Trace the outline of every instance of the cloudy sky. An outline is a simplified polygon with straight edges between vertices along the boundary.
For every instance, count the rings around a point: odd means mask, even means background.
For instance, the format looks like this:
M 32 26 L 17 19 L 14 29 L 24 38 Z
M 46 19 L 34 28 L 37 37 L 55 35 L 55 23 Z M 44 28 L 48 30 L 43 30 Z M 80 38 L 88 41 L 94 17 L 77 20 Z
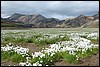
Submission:
M 1 17 L 5 18 L 10 16 L 14 13 L 29 14 L 40 14 L 48 18 L 52 18 L 50 17 L 61 19 L 65 19 L 71 17 L 75 17 L 81 14 L 88 15 L 92 15 L 98 12 L 99 10 L 99 1 L 1 1 Z

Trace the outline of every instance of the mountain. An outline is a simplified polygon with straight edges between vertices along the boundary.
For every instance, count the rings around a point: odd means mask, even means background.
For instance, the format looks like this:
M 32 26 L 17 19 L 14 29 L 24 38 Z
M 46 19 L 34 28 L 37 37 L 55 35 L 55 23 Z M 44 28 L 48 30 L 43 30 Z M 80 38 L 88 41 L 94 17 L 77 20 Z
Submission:
M 64 21 L 65 25 L 68 27 L 79 27 L 88 22 L 89 21 L 91 20 L 88 20 L 88 17 L 82 14 L 79 15 L 79 16 L 75 18 L 71 18 Z
M 12 20 L 17 21 L 19 17 L 23 16 L 23 14 L 15 13 L 14 14 L 7 18 L 10 20 Z
M 92 16 L 86 16 L 82 14 L 81 13 L 78 17 L 74 18 L 65 19 L 63 22 L 64 22 L 63 26 L 66 27 L 71 28 L 82 27 L 86 27 L 84 28 L 89 27 L 97 27 L 95 28 L 99 27 L 99 12 L 94 15 Z
M 56 18 L 47 18 L 40 14 L 36 14 L 28 15 L 23 14 L 15 13 L 9 17 L 5 20 L 2 21 L 6 22 L 6 21 L 10 23 L 12 22 L 13 23 L 19 23 L 20 26 L 25 25 L 25 27 L 28 26 L 32 25 L 31 26 L 31 27 L 38 28 L 38 27 L 41 28 L 56 28 L 57 26 L 57 28 L 61 27 L 66 28 L 75 28 L 80 27 L 85 28 L 90 27 L 94 27 L 98 28 L 99 26 L 99 12 L 97 13 L 92 16 L 85 16 L 84 14 L 80 14 L 80 15 L 74 18 L 69 18 L 62 20 L 60 20 Z M 1 20 L 3 19 L 2 17 Z
M 18 21 L 22 22 L 26 22 L 27 23 L 28 21 L 29 24 L 33 24 L 42 20 L 47 19 L 45 17 L 39 14 L 35 14 L 31 15 L 25 15 L 18 18 Z
M 87 23 L 81 26 L 81 27 L 85 27 L 92 28 L 92 27 L 99 28 L 99 12 L 97 13 L 96 14 L 92 16 L 88 16 L 88 19 L 90 19 Z
M 56 27 L 56 24 L 60 22 L 60 20 L 55 18 L 47 18 L 39 14 L 28 15 L 24 15 L 16 13 L 14 14 L 10 17 L 7 19 L 14 21 L 15 19 L 15 21 L 27 24 L 32 24 L 33 27 Z
M 29 21 L 30 24 L 32 24 L 36 22 L 36 23 L 46 19 L 45 17 L 39 14 L 35 14 L 37 15 L 33 15 L 31 19 Z
M 46 18 L 46 19 L 39 21 L 39 23 L 35 26 L 40 27 L 44 27 L 48 28 L 53 27 L 51 28 L 58 27 L 56 25 L 60 23 L 60 20 L 55 18 Z
M 94 15 L 93 14 L 94 19 L 99 19 L 99 12 L 97 13 Z

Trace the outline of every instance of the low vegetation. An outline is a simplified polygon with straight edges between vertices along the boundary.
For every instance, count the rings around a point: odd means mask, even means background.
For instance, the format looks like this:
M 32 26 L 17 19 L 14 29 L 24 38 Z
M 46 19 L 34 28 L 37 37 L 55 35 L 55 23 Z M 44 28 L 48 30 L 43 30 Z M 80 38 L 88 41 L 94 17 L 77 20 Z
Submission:
M 15 32 L 1 33 L 1 60 L 8 60 L 14 62 L 19 63 L 20 66 L 49 66 L 54 65 L 54 63 L 61 60 L 61 59 L 67 62 L 75 64 L 79 64 L 80 62 L 80 60 L 90 57 L 98 53 L 99 51 L 98 45 L 99 43 L 99 39 L 98 32 L 89 32 L 83 31 L 85 32 L 73 31 L 67 31 L 63 30 L 62 32 L 60 31 L 59 33 L 56 31 L 49 30 L 52 32 L 49 32 L 45 30 L 43 31 L 45 32 L 41 32 L 40 30 L 39 34 L 37 31 L 35 32 L 31 30 L 32 31 L 22 32 Z M 36 45 L 40 46 L 44 46 L 48 45 L 48 48 L 41 49 L 41 51 L 32 53 L 33 54 L 29 54 L 29 50 L 30 51 L 28 48 L 24 48 L 20 46 L 17 45 L 21 44 L 25 44 L 23 43 L 34 43 Z

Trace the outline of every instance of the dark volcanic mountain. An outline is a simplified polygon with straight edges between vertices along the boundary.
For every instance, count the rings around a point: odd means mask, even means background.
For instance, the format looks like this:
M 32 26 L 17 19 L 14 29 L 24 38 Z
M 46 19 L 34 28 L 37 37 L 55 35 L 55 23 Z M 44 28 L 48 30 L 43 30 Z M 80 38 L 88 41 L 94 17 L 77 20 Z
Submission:
M 81 13 L 78 17 L 74 18 L 69 18 L 64 20 L 60 20 L 55 18 L 47 18 L 39 14 L 28 15 L 15 13 L 13 15 L 6 19 L 6 20 L 10 20 L 11 23 L 11 21 L 15 22 L 16 20 L 16 24 L 18 22 L 22 24 L 29 25 L 31 25 L 33 27 L 37 27 L 41 28 L 44 27 L 42 28 L 46 27 L 45 28 L 60 27 L 72 28 L 83 27 L 99 27 L 99 12 L 94 15 L 92 16 L 86 16 L 82 14 Z M 2 20 L 4 18 L 1 18 L 1 22 Z
M 24 16 L 21 14 L 15 13 L 8 18 L 10 20 L 14 20 L 14 21 L 18 20 L 19 17 Z

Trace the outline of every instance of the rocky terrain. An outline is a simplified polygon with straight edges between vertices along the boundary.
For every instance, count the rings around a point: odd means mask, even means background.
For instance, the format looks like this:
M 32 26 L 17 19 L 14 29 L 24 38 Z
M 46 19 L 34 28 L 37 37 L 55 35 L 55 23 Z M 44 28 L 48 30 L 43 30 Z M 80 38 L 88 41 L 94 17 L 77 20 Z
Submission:
M 1 18 L 1 22 L 4 23 L 8 22 L 9 24 L 13 23 L 19 25 L 17 26 L 26 27 L 41 28 L 60 28 L 58 27 L 63 28 L 75 28 L 79 27 L 84 28 L 98 28 L 99 26 L 99 12 L 97 13 L 92 16 L 86 16 L 82 14 L 81 13 L 78 17 L 72 18 L 68 18 L 64 20 L 60 20 L 55 18 L 47 18 L 39 14 L 27 15 L 23 14 L 15 13 L 9 17 L 7 18 Z

